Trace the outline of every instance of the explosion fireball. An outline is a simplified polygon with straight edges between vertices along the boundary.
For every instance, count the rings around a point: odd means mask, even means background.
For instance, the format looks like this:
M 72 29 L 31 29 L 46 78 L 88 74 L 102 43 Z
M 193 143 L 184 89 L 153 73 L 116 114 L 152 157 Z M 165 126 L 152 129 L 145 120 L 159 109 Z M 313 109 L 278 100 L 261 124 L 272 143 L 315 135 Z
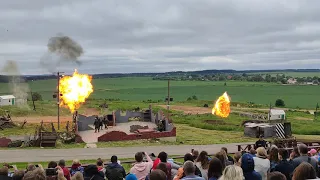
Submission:
M 214 114 L 221 117 L 225 118 L 229 116 L 230 110 L 230 99 L 226 91 L 222 96 L 219 97 L 217 101 L 216 101 L 214 106 L 212 110 L 212 114 L 214 115 Z
M 72 76 L 65 76 L 60 79 L 59 88 L 59 90 L 62 95 L 61 97 L 60 95 L 60 106 L 63 107 L 68 107 L 71 112 L 72 113 L 79 108 L 81 104 L 85 102 L 85 101 L 90 95 L 93 91 L 93 87 L 91 83 L 92 78 L 93 77 L 86 74 L 79 74 L 76 69 Z

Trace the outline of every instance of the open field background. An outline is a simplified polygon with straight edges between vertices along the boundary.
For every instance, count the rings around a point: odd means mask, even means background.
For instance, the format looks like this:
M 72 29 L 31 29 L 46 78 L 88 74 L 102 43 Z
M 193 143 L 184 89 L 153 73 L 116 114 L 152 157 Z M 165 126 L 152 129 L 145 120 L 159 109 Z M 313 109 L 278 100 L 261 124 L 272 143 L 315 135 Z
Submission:
M 247 73 L 250 74 L 270 74 L 272 76 L 276 76 L 277 74 L 282 75 L 280 74 L 285 74 L 286 76 L 297 77 L 312 77 L 316 76 L 320 77 L 320 72 L 256 72 L 252 73 Z

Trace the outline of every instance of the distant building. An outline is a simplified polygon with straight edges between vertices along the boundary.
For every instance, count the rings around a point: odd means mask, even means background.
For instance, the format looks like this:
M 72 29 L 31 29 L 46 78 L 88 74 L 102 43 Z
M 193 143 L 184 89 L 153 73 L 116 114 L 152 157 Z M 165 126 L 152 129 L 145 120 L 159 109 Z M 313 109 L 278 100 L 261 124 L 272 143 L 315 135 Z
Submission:
M 271 109 L 268 114 L 270 118 L 270 120 L 284 120 L 286 119 L 285 112 L 284 110 L 275 109 Z
M 297 82 L 298 81 L 294 78 L 290 78 L 287 80 L 287 84 L 296 84 Z
M 11 95 L 2 95 L 4 96 L 0 96 L 0 106 L 2 106 L 15 105 L 15 96 Z

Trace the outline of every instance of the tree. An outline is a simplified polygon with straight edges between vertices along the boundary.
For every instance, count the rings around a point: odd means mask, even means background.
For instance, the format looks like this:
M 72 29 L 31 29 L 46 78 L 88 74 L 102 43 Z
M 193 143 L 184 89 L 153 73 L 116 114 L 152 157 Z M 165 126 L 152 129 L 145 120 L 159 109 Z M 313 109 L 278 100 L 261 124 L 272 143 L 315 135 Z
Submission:
M 265 79 L 267 82 L 271 82 L 271 75 L 270 74 L 266 74 Z
M 277 99 L 275 103 L 275 106 L 278 107 L 284 107 L 285 105 L 284 101 L 281 99 Z
M 42 97 L 40 93 L 36 92 L 33 92 L 32 95 L 32 100 L 35 101 L 42 101 Z
M 194 100 L 198 100 L 198 99 L 196 95 L 193 95 L 192 98 Z

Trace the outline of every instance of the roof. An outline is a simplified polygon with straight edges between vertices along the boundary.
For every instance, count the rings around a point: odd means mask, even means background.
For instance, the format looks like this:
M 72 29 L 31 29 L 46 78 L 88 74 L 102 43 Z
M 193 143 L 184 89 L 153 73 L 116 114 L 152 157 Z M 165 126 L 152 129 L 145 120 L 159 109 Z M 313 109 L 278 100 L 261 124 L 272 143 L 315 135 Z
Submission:
M 12 95 L 3 95 L 1 96 L 0 97 L 2 99 L 14 99 L 16 97 Z
M 271 115 L 281 115 L 285 114 L 285 111 L 284 110 L 276 109 L 271 109 L 270 112 Z
M 266 127 L 270 127 L 274 126 L 274 125 L 266 123 L 245 123 L 245 125 L 243 126 L 252 128 L 257 127 L 263 127 L 261 128 Z

